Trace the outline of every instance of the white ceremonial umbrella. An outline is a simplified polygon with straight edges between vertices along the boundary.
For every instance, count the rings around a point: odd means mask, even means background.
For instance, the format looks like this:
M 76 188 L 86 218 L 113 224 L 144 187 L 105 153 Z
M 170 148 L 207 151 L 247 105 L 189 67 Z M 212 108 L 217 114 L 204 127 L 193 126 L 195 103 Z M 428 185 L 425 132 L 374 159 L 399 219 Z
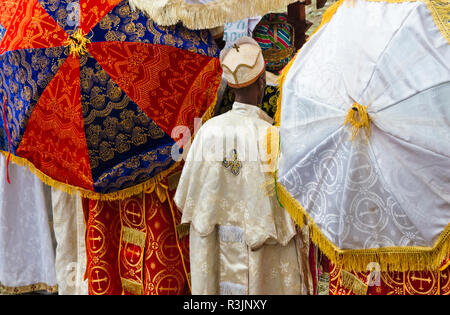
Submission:
M 450 2 L 445 0 L 404 1 L 399 0 L 358 0 L 348 3 L 340 1 L 326 13 L 324 23 L 303 47 L 285 75 L 282 91 L 280 126 L 281 149 L 277 177 L 279 199 L 300 225 L 306 219 L 312 230 L 313 239 L 331 260 L 355 271 L 365 271 L 375 264 L 382 270 L 402 271 L 438 268 L 450 250 L 450 38 Z

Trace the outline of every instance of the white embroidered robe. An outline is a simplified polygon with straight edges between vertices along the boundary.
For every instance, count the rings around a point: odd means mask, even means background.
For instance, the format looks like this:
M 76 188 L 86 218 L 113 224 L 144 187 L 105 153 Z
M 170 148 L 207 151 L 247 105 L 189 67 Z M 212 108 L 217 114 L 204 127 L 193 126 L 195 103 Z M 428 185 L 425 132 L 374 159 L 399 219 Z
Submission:
M 307 266 L 301 263 L 300 242 L 295 226 L 285 209 L 281 208 L 275 196 L 273 174 L 269 172 L 264 172 L 263 165 L 255 151 L 263 152 L 265 148 L 263 144 L 267 130 L 271 125 L 272 121 L 259 107 L 235 102 L 232 110 L 205 123 L 199 131 L 189 151 L 174 200 L 182 213 L 182 223 L 190 223 L 190 254 L 192 294 L 306 294 Z M 229 162 L 229 166 L 225 167 L 224 159 Z

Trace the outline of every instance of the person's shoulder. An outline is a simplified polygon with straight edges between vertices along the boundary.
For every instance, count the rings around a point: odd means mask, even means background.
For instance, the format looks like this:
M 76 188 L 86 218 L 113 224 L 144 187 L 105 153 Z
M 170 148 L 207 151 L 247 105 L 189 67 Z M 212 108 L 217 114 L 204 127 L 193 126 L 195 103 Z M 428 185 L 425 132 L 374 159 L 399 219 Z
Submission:
M 220 138 L 224 138 L 233 126 L 233 120 L 230 116 L 228 112 L 217 116 L 216 116 L 203 123 L 201 127 L 195 136 L 196 142 L 200 141 L 204 144 L 213 142 Z
M 228 113 L 221 114 L 210 119 L 203 123 L 201 129 L 199 130 L 205 130 L 209 128 L 212 128 L 223 127 L 227 122 L 230 118 L 229 115 L 230 112 L 226 112 Z

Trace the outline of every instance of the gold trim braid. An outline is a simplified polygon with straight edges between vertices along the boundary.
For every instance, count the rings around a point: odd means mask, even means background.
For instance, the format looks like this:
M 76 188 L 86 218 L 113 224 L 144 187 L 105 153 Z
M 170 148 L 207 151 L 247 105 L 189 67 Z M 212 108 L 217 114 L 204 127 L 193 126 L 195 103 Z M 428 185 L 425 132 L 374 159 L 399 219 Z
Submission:
M 121 277 L 121 283 L 124 290 L 135 295 L 142 295 L 143 291 L 142 286 L 139 282 L 137 282 Z
M 123 234 L 122 241 L 128 243 L 141 247 L 145 247 L 146 237 L 146 233 L 138 230 L 127 227 L 123 227 Z
M 3 295 L 13 295 L 29 293 L 40 291 L 46 291 L 49 293 L 56 293 L 58 290 L 58 285 L 51 286 L 45 283 L 38 283 L 30 285 L 23 286 L 13 287 L 6 286 L 1 283 L 0 284 L 0 294 Z
M 181 223 L 183 224 L 178 224 L 176 227 L 177 235 L 178 233 L 178 238 L 181 239 L 186 236 L 189 235 L 190 231 L 190 224 L 188 223 Z
M 164 1 L 152 0 L 129 0 L 131 8 L 141 10 L 150 16 L 149 17 L 159 25 L 164 26 L 174 25 L 181 21 L 188 29 L 209 29 L 222 26 L 226 23 L 241 20 L 249 17 L 262 16 L 267 13 L 276 11 L 299 0 L 214 0 L 205 4 L 189 4 L 184 0 L 168 0 Z
M 160 173 L 146 182 L 112 193 L 103 194 L 88 190 L 65 183 L 60 182 L 50 177 L 34 166 L 34 164 L 26 159 L 10 154 L 10 161 L 20 166 L 25 166 L 43 182 L 48 185 L 72 195 L 78 193 L 83 197 L 94 200 L 98 200 L 109 201 L 126 199 L 127 198 L 140 193 L 148 189 L 153 187 L 161 181 L 178 167 L 180 163 L 178 161 L 168 169 Z M 2 154 L 6 157 L 8 156 L 8 152 L 0 150 L 0 154 Z
M 341 285 L 345 288 L 351 290 L 354 294 L 359 295 L 366 295 L 368 290 L 368 285 L 365 283 L 355 275 L 345 270 L 342 270 L 341 273 L 341 279 L 340 277 Z
M 340 249 L 325 236 L 320 229 L 314 222 L 307 212 L 297 200 L 291 196 L 284 186 L 278 183 L 277 190 L 279 200 L 297 224 L 302 227 L 306 224 L 309 226 L 312 240 L 329 259 L 339 267 L 350 271 L 361 272 L 369 271 L 366 267 L 371 263 L 375 262 L 380 265 L 381 271 L 397 271 L 402 272 L 414 270 L 438 270 L 441 266 L 442 262 L 447 258 L 450 253 L 450 222 L 446 227 L 436 241 L 433 247 L 419 247 L 413 246 L 360 249 Z

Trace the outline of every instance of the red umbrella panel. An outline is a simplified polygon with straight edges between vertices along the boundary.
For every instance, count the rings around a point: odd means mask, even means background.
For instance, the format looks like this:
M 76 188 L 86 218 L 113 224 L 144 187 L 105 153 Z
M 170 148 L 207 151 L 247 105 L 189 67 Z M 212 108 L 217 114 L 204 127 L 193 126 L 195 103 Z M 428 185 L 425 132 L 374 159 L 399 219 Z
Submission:
M 6 105 L 1 108 L 4 114 L 0 126 L 0 149 L 14 160 L 28 165 L 49 184 L 62 187 L 67 191 L 80 190 L 83 195 L 92 198 L 114 199 L 128 196 L 141 190 L 145 185 L 169 172 L 175 165 L 170 152 L 178 146 L 170 134 L 175 126 L 188 126 L 193 129 L 194 118 L 204 116 L 214 104 L 221 77 L 218 49 L 209 31 L 191 31 L 180 25 L 160 27 L 140 12 L 131 10 L 128 1 L 102 0 L 59 1 L 23 0 L 18 2 L 17 8 L 0 44 L 0 90 Z

